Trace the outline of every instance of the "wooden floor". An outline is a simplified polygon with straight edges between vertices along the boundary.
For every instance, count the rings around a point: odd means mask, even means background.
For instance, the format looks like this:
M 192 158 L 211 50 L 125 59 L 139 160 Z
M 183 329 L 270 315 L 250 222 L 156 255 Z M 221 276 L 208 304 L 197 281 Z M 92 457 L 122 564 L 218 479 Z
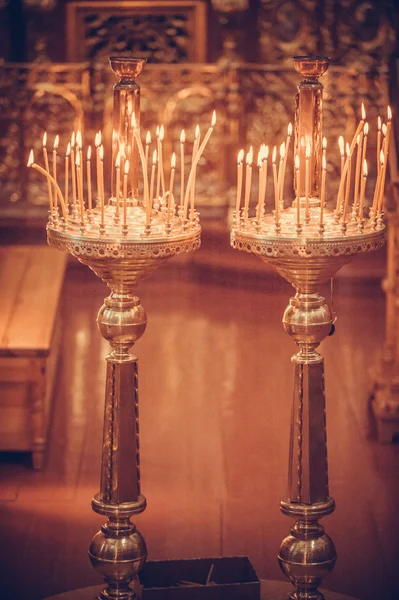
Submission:
M 234 271 L 221 280 L 211 269 L 187 270 L 176 260 L 141 285 L 140 296 L 149 318 L 148 329 L 136 349 L 140 362 L 142 487 L 149 507 L 136 521 L 148 544 L 150 559 L 248 554 L 262 578 L 284 579 L 275 558 L 282 538 L 289 532 L 290 520 L 279 513 L 279 500 L 285 493 L 292 384 L 291 356 L 296 348 L 282 329 L 281 318 L 292 289 L 278 278 L 267 276 L 243 280 Z M 90 499 L 99 488 L 104 380 L 104 357 L 108 350 L 95 325 L 96 314 L 107 290 L 85 267 L 68 269 L 64 292 L 65 333 L 53 411 L 46 469 L 40 473 L 30 469 L 29 456 L 2 454 L 0 465 L 0 597 L 5 600 L 37 600 L 69 589 L 100 583 L 87 558 L 88 544 L 104 519 L 90 511 Z M 383 339 L 384 299 L 378 284 L 342 277 L 336 286 L 337 332 L 321 346 L 326 359 L 327 408 L 331 494 L 336 498 L 336 513 L 322 521 L 337 547 L 338 561 L 333 573 L 323 584 L 327 588 L 366 600 L 391 600 L 398 598 L 399 526 L 399 445 L 377 445 L 368 405 L 369 369 L 377 360 Z

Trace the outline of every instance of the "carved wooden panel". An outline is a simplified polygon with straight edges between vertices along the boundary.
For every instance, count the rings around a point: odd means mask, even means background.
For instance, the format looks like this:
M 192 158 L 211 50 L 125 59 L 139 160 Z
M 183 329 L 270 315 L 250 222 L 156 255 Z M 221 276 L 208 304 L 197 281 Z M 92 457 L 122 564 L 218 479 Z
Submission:
M 112 55 L 135 54 L 158 63 L 199 62 L 206 60 L 206 5 L 202 0 L 132 1 L 93 1 L 69 2 L 67 9 L 67 26 L 68 60 L 89 60 L 95 62 L 103 61 Z

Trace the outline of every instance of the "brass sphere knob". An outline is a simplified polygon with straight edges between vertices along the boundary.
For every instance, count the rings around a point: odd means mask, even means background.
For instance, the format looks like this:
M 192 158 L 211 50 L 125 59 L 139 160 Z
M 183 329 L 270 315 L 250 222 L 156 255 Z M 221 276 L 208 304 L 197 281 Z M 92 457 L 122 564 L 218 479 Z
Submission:
M 139 298 L 130 295 L 122 296 L 112 293 L 105 301 L 98 314 L 97 320 L 98 326 L 103 337 L 109 342 L 112 347 L 117 348 L 122 346 L 127 348 L 133 345 L 143 334 L 145 330 L 147 322 L 147 317 L 144 309 L 140 302 Z

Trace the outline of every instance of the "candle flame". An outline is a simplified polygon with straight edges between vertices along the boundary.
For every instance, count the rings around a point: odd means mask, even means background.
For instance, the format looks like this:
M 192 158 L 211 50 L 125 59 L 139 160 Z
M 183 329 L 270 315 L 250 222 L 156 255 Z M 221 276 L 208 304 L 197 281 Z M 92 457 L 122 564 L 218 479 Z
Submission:
M 244 151 L 242 148 L 238 153 L 237 163 L 240 164 L 243 162 L 244 156 Z
M 34 162 L 34 157 L 33 148 L 30 152 L 27 164 L 27 167 L 30 167 Z
M 359 147 L 360 144 L 360 134 L 359 134 L 356 139 L 356 142 Z
M 291 137 L 293 129 L 292 123 L 289 123 L 287 131 L 288 136 Z
M 215 125 L 216 123 L 216 111 L 214 109 L 212 116 L 211 125 L 212 129 Z
M 76 144 L 81 150 L 82 146 L 82 135 L 81 130 L 78 130 L 76 136 Z
M 87 160 L 90 161 L 91 159 L 91 146 L 89 146 L 87 152 Z
M 198 124 L 197 123 L 195 130 L 195 139 L 197 139 L 199 137 L 200 133 L 200 129 Z
M 311 147 L 309 141 L 306 146 L 306 159 L 310 159 L 311 153 Z
M 298 170 L 299 170 L 300 166 L 300 160 L 298 155 L 296 155 L 295 158 L 295 169 Z
M 99 154 L 100 160 L 103 160 L 104 156 L 104 149 L 102 145 L 99 148 Z
M 382 149 L 381 148 L 380 155 L 380 160 L 381 166 L 384 164 L 385 160 L 384 153 Z
M 269 153 L 269 148 L 266 144 L 266 146 L 264 146 L 264 150 L 263 159 L 266 160 L 268 159 Z
M 327 146 L 327 141 L 326 137 L 323 137 L 322 145 L 322 149 L 325 150 L 326 150 Z
M 172 153 L 171 162 L 171 169 L 175 169 L 176 165 L 176 156 L 175 152 Z
M 246 159 L 246 163 L 249 167 L 252 163 L 253 159 L 253 149 L 251 145 L 249 152 L 247 154 Z
M 338 142 L 341 156 L 344 156 L 344 151 L 345 145 L 343 135 L 339 136 Z
M 180 143 L 185 143 L 185 130 L 183 129 L 181 130 L 180 139 Z
M 120 152 L 119 150 L 116 157 L 115 166 L 116 168 L 120 168 Z
M 95 136 L 95 145 L 97 149 L 100 145 L 99 136 L 99 132 L 97 132 Z
M 386 136 L 387 130 L 387 125 L 384 123 L 382 126 L 382 132 L 384 136 Z
M 77 167 L 80 167 L 81 162 L 80 161 L 80 152 L 77 152 L 76 155 L 75 159 L 75 163 Z
M 159 138 L 161 142 L 163 141 L 164 137 L 164 127 L 162 124 L 159 131 Z
M 275 164 L 276 160 L 277 153 L 277 149 L 276 146 L 274 146 L 272 156 L 272 163 Z
M 262 166 L 262 159 L 263 153 L 263 149 L 262 146 L 259 150 L 258 154 L 257 165 L 260 169 Z
M 388 104 L 387 111 L 387 117 L 388 121 L 391 121 L 392 119 L 392 112 L 390 107 Z
M 146 145 L 149 145 L 151 142 L 151 136 L 150 131 L 147 131 L 146 138 Z
M 154 150 L 153 154 L 152 163 L 154 165 L 156 165 L 157 159 L 157 150 Z
M 124 169 L 124 174 L 127 175 L 128 175 L 129 171 L 129 162 L 128 158 L 125 162 Z
M 71 147 L 74 147 L 75 145 L 75 133 L 73 130 L 71 137 Z
M 59 135 L 57 134 L 54 141 L 54 150 L 56 150 L 58 148 L 59 144 Z
M 280 146 L 280 158 L 281 160 L 284 159 L 285 155 L 285 143 L 283 142 Z
M 43 147 L 46 147 L 47 139 L 47 132 L 44 132 L 43 137 Z
M 370 123 L 366 122 L 364 128 L 364 135 L 367 136 L 368 136 L 369 130 L 369 124 Z
M 363 161 L 363 173 L 364 177 L 367 177 L 368 173 L 368 171 L 367 162 L 365 158 Z
M 326 170 L 326 158 L 324 154 L 322 157 L 322 168 L 325 172 Z
M 159 126 L 156 126 L 156 136 L 158 139 L 159 135 Z
M 133 111 L 131 119 L 131 124 L 134 129 L 137 127 L 135 114 Z
M 66 153 L 66 157 L 69 157 L 71 150 L 71 145 L 69 141 L 67 146 Z
M 382 121 L 381 122 L 381 118 L 379 115 L 377 121 L 378 131 L 382 130 L 381 129 Z
M 361 112 L 362 120 L 364 121 L 366 117 L 365 106 L 364 108 L 364 103 L 362 102 L 361 108 Z

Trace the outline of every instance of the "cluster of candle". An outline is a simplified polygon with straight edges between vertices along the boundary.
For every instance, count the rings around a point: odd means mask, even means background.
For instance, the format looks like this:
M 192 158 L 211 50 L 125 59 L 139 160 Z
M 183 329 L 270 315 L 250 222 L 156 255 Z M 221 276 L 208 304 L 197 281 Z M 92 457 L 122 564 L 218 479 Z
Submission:
M 149 166 L 149 157 L 151 142 L 151 133 L 147 132 L 144 148 L 134 114 L 132 114 L 132 124 L 134 139 L 138 149 L 143 177 L 143 196 L 141 201 L 128 197 L 128 177 L 131 166 L 125 154 L 124 146 L 120 143 L 114 167 L 115 187 L 113 221 L 122 224 L 126 233 L 128 225 L 128 207 L 140 205 L 145 208 L 145 218 L 146 232 L 150 231 L 154 208 L 166 214 L 166 223 L 169 227 L 176 210 L 176 205 L 173 194 L 176 168 L 176 153 L 171 153 L 169 187 L 166 189 L 163 154 L 164 126 L 156 127 L 156 148 L 153 152 L 151 169 Z M 48 197 L 51 217 L 57 219 L 60 206 L 64 222 L 70 214 L 72 219 L 79 222 L 83 229 L 93 219 L 93 207 L 91 161 L 92 157 L 91 145 L 87 148 L 86 165 L 86 179 L 84 173 L 84 165 L 82 135 L 79 130 L 73 133 L 65 153 L 65 188 L 63 194 L 58 183 L 57 166 L 59 135 L 55 137 L 52 155 L 52 172 L 50 168 L 47 147 L 47 133 L 43 137 L 43 149 L 44 167 L 35 163 L 32 149 L 27 164 L 47 177 Z M 178 205 L 178 215 L 184 222 L 195 219 L 194 197 L 197 166 L 216 124 L 216 112 L 212 116 L 211 124 L 202 141 L 199 126 L 195 128 L 195 137 L 192 145 L 191 164 L 186 183 L 185 179 L 186 141 L 185 130 L 180 131 L 180 201 Z M 100 231 L 104 231 L 106 220 L 106 205 L 104 189 L 104 153 L 101 132 L 95 135 L 97 185 L 96 212 L 99 216 Z M 72 198 L 69 202 L 69 184 L 71 180 Z
M 366 156 L 369 128 L 363 103 L 361 118 L 351 143 L 345 143 L 341 135 L 338 141 L 341 158 L 341 174 L 333 222 L 341 224 L 342 233 L 345 233 L 349 217 L 349 210 L 351 202 L 351 219 L 357 220 L 361 229 L 364 221 L 365 196 L 368 172 Z M 315 221 L 315 211 L 310 209 L 313 198 L 310 193 L 310 170 L 312 151 L 311 143 L 301 138 L 300 145 L 305 148 L 305 165 L 301 165 L 299 155 L 294 157 L 296 220 L 296 227 L 299 234 L 303 226 Z M 388 105 L 387 112 L 387 123 L 383 125 L 380 117 L 378 117 L 377 152 L 377 178 L 373 200 L 370 210 L 370 218 L 375 225 L 378 219 L 382 219 L 384 191 L 392 120 L 392 112 Z M 276 232 L 280 231 L 281 212 L 283 208 L 283 194 L 288 151 L 292 133 L 292 125 L 289 123 L 286 141 L 281 144 L 277 166 L 277 147 L 272 148 L 272 176 L 274 190 L 273 215 Z M 237 192 L 235 212 L 236 222 L 244 224 L 249 220 L 249 213 L 252 177 L 253 150 L 252 145 L 246 156 L 245 185 L 243 194 L 244 167 L 243 169 L 244 150 L 239 150 L 237 162 Z M 258 172 L 258 196 L 254 221 L 259 227 L 266 213 L 269 147 L 262 144 L 259 150 L 257 160 Z M 322 141 L 321 174 L 321 186 L 317 217 L 321 233 L 324 227 L 324 217 L 327 164 L 326 152 L 327 142 L 325 136 Z M 305 181 L 305 195 L 301 195 L 301 181 Z M 242 207 L 242 195 L 245 201 Z

